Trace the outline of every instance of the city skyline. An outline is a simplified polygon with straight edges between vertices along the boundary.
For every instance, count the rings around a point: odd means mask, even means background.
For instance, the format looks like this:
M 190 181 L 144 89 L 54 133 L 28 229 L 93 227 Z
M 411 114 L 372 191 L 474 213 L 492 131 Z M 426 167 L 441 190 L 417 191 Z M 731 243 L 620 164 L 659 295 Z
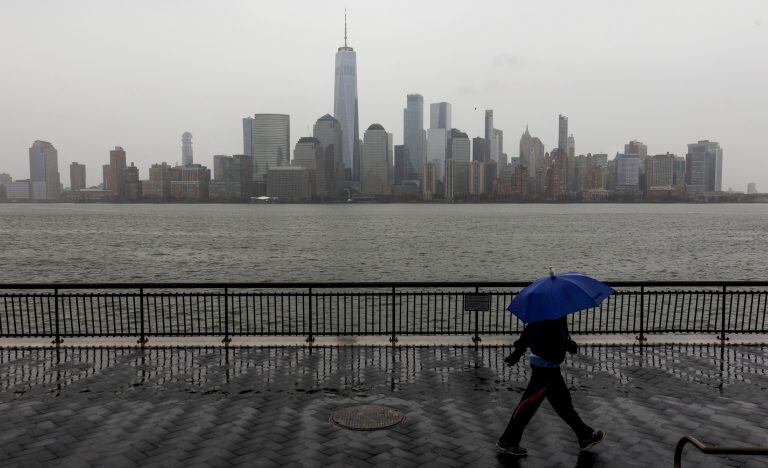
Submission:
M 498 44 L 482 49 L 472 49 L 462 33 L 442 41 L 448 46 L 468 47 L 465 66 L 456 69 L 457 63 L 434 64 L 434 58 L 407 49 L 385 50 L 391 41 L 363 6 L 350 10 L 350 44 L 357 53 L 358 93 L 360 97 L 360 130 L 376 122 L 394 133 L 394 144 L 403 144 L 403 113 L 407 94 L 422 94 L 425 106 L 445 101 L 453 104 L 454 126 L 472 137 L 484 134 L 483 110 L 494 109 L 494 126 L 510 135 L 504 151 L 511 157 L 517 156 L 516 141 L 528 122 L 532 134 L 541 138 L 548 152 L 557 145 L 557 126 L 552 116 L 560 113 L 569 117 L 568 133 L 576 135 L 576 154 L 599 153 L 616 154 L 627 141 L 636 139 L 647 143 L 649 154 L 673 153 L 684 157 L 688 144 L 705 139 L 718 141 L 725 151 L 722 187 L 743 190 L 750 181 L 763 188 L 768 185 L 758 152 L 754 150 L 766 117 L 756 111 L 764 105 L 765 93 L 755 92 L 753 80 L 765 78 L 764 65 L 743 62 L 747 47 L 766 34 L 763 21 L 766 7 L 754 3 L 729 20 L 722 31 L 712 32 L 706 43 L 715 43 L 716 36 L 727 33 L 733 50 L 709 49 L 711 57 L 729 51 L 731 75 L 716 74 L 720 82 L 694 97 L 698 107 L 687 107 L 670 92 L 664 93 L 665 105 L 658 105 L 659 93 L 650 93 L 650 99 L 637 100 L 631 77 L 612 75 L 609 68 L 591 78 L 598 84 L 626 82 L 626 90 L 609 87 L 583 95 L 584 77 L 573 72 L 550 75 L 546 80 L 554 98 L 547 99 L 542 89 L 516 86 L 541 79 L 555 54 L 542 53 L 541 40 L 512 48 Z M 282 92 L 269 92 L 273 78 L 256 74 L 259 87 L 235 86 L 240 98 L 211 101 L 225 83 L 208 80 L 198 98 L 198 110 L 167 119 L 172 101 L 191 92 L 188 85 L 179 81 L 181 91 L 154 97 L 152 113 L 139 119 L 126 101 L 107 132 L 91 129 L 87 119 L 75 119 L 76 125 L 55 120 L 62 107 L 53 105 L 50 123 L 45 119 L 30 120 L 27 113 L 42 106 L 48 93 L 42 91 L 28 109 L 9 99 L 15 115 L 2 115 L 8 131 L 0 141 L 0 170 L 22 180 L 29 173 L 25 154 L 30 142 L 39 139 L 52 142 L 58 148 L 63 185 L 68 186 L 69 175 L 63 164 L 76 161 L 89 166 L 87 186 L 97 185 L 105 152 L 116 145 L 124 147 L 144 176 L 150 164 L 160 161 L 180 162 L 179 134 L 188 130 L 195 135 L 195 159 L 210 167 L 213 154 L 241 154 L 242 142 L 237 120 L 255 113 L 277 112 L 291 115 L 289 152 L 299 138 L 312 135 L 309 129 L 319 116 L 332 112 L 333 54 L 343 43 L 343 5 L 323 8 L 316 18 L 324 26 L 297 32 L 286 45 L 288 51 L 300 49 L 312 67 L 293 67 L 285 54 L 281 59 L 265 54 L 263 46 L 255 47 L 254 55 L 284 65 Z M 59 101 L 104 99 L 104 86 L 78 88 L 77 94 L 66 80 Z M 713 21 L 720 7 L 713 5 L 685 12 L 690 17 L 679 25 L 683 32 L 699 32 L 693 20 Z M 110 75 L 105 84 L 155 88 L 136 74 L 152 68 L 141 59 L 135 69 L 126 69 L 133 81 Z M 478 84 L 473 91 L 462 72 L 479 64 L 479 71 L 495 77 L 496 84 L 481 92 Z M 29 40 L 20 49 L 32 49 L 57 60 L 61 55 L 56 47 Z M 752 90 L 749 109 L 739 108 L 744 99 L 730 99 L 734 75 L 745 92 Z M 624 51 L 639 53 L 646 59 L 637 73 L 646 79 L 650 72 L 640 71 L 671 60 L 668 55 L 658 62 L 648 58 L 640 47 Z M 393 59 L 410 61 L 420 55 L 424 65 L 405 74 L 404 67 L 393 66 Z M 122 53 L 142 51 L 142 45 L 128 41 L 117 45 Z M 625 27 L 636 28 L 653 7 L 638 12 Z M 418 6 L 405 23 L 424 21 L 426 10 Z M 530 14 L 537 24 L 543 14 L 525 5 L 514 12 Z M 664 73 L 671 90 L 686 74 Z M 605 100 L 620 97 L 626 99 L 619 114 Z M 72 70 L 55 70 L 48 75 L 60 80 L 72 76 Z M 441 80 L 427 78 L 451 65 L 456 73 L 444 75 Z M 118 8 L 129 19 L 139 21 L 135 7 Z M 9 75 L 9 83 L 32 76 L 24 71 Z M 223 12 L 232 20 L 244 5 L 236 5 Z M 492 21 L 487 35 L 501 35 L 499 23 Z M 419 36 L 418 49 L 431 44 L 434 38 Z M 38 90 L 39 81 L 32 79 L 21 91 Z M 160 48 L 176 43 L 168 37 L 159 37 Z M 618 11 L 606 11 L 605 19 L 619 21 Z M 584 111 L 585 97 L 590 97 L 594 115 Z M 679 18 L 683 11 L 674 8 L 666 22 Z M 278 18 L 288 14 L 278 7 L 269 12 Z M 682 67 L 686 63 L 682 54 L 670 62 Z M 549 42 L 571 31 L 553 32 Z M 1 34 L 12 34 L 17 28 L 10 24 Z M 101 28 L 90 25 L 88 31 L 98 36 Z M 268 38 L 256 31 L 255 37 L 269 44 Z M 446 12 L 446 17 L 457 20 L 458 12 Z M 614 55 L 615 62 L 603 60 L 603 65 L 623 63 Z M 232 50 L 244 54 L 248 43 Z M 93 44 L 82 52 L 86 56 L 93 52 Z M 708 103 L 713 99 L 722 104 L 714 108 Z M 152 22 L 149 33 L 160 34 Z M 684 47 L 692 36 L 675 44 Z M 509 7 L 494 3 L 501 13 Z M 201 8 L 192 8 L 191 14 L 202 14 Z M 581 58 L 595 61 L 594 53 Z M 388 65 L 386 74 L 381 73 L 381 65 Z M 11 63 L 22 59 L 13 53 Z M 645 110 L 655 117 L 641 117 Z M 108 14 L 95 6 L 96 14 Z M 640 88 L 641 94 L 656 88 Z M 244 111 L 227 112 L 233 106 Z M 697 109 L 695 123 L 689 118 Z M 473 11 L 462 6 L 459 12 Z M 170 12 L 160 9 L 160 17 Z M 678 94 L 690 98 L 683 89 Z M 24 5 L 13 11 L 24 12 Z

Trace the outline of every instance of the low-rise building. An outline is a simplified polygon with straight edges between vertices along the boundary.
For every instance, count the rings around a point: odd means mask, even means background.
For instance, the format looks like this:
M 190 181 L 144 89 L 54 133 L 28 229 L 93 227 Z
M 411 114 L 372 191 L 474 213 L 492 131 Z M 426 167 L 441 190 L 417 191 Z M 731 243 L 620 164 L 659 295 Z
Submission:
M 15 201 L 32 200 L 32 182 L 28 179 L 26 180 L 19 180 L 11 182 L 7 187 L 6 195 L 8 200 L 17 200 Z
M 82 189 L 80 190 L 69 192 L 69 197 L 71 202 L 109 202 L 112 198 L 112 191 L 99 189 Z
M 289 166 L 280 166 L 271 168 L 267 171 L 267 196 L 275 198 L 279 201 L 302 202 L 308 202 L 311 198 L 309 170 L 303 167 Z
M 4 173 L 0 173 L 0 199 L 7 199 L 7 193 L 8 187 L 13 181 L 12 177 L 8 174 Z

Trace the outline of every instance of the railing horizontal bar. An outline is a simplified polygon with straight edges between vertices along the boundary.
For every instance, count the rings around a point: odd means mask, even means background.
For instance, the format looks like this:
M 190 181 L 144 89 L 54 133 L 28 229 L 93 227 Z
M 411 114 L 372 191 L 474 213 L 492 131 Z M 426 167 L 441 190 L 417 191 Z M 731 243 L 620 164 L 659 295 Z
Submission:
M 521 288 L 527 286 L 531 282 L 517 281 L 506 281 L 504 282 L 321 282 L 315 283 L 297 282 L 251 283 L 237 282 L 225 283 L 221 282 L 213 283 L 92 283 L 6 283 L 0 284 L 0 290 L 4 290 L 67 289 L 213 289 L 223 288 L 248 289 L 305 289 L 311 287 L 315 289 L 328 289 L 361 288 L 371 289 L 399 287 L 404 288 L 483 288 L 495 287 L 500 288 Z M 649 287 L 764 287 L 768 286 L 768 281 L 729 281 L 605 281 L 609 286 L 630 288 Z

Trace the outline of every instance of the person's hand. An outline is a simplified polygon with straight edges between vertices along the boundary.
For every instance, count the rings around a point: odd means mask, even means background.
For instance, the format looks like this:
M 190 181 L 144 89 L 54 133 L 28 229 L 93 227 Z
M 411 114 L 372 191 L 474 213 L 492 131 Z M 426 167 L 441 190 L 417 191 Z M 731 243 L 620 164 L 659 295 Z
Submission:
M 572 354 L 576 354 L 577 352 L 577 344 L 572 340 L 568 339 L 566 343 L 566 349 L 568 353 Z

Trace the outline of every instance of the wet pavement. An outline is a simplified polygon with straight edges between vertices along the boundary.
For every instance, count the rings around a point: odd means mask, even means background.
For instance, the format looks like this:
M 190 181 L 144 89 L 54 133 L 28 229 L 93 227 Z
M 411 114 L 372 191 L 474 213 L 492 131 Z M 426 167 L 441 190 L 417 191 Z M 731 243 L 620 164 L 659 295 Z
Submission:
M 425 466 L 618 467 L 671 466 L 675 441 L 687 434 L 712 444 L 768 446 L 768 346 L 669 346 L 643 347 L 624 346 L 584 347 L 563 366 L 578 411 L 587 423 L 608 433 L 606 441 L 588 453 L 580 453 L 573 434 L 545 402 L 527 429 L 523 442 L 530 456 L 520 462 L 497 456 L 493 448 L 524 388 L 531 369 L 522 364 L 511 368 L 502 363 L 510 348 L 474 347 L 167 348 L 139 349 L 92 348 L 38 349 L 0 349 L 0 466 L 360 466 Z M 405 415 L 405 421 L 386 430 L 363 432 L 342 429 L 328 420 L 338 408 L 368 403 L 393 406 Z M 687 447 L 684 466 L 768 467 L 768 458 L 704 456 Z

